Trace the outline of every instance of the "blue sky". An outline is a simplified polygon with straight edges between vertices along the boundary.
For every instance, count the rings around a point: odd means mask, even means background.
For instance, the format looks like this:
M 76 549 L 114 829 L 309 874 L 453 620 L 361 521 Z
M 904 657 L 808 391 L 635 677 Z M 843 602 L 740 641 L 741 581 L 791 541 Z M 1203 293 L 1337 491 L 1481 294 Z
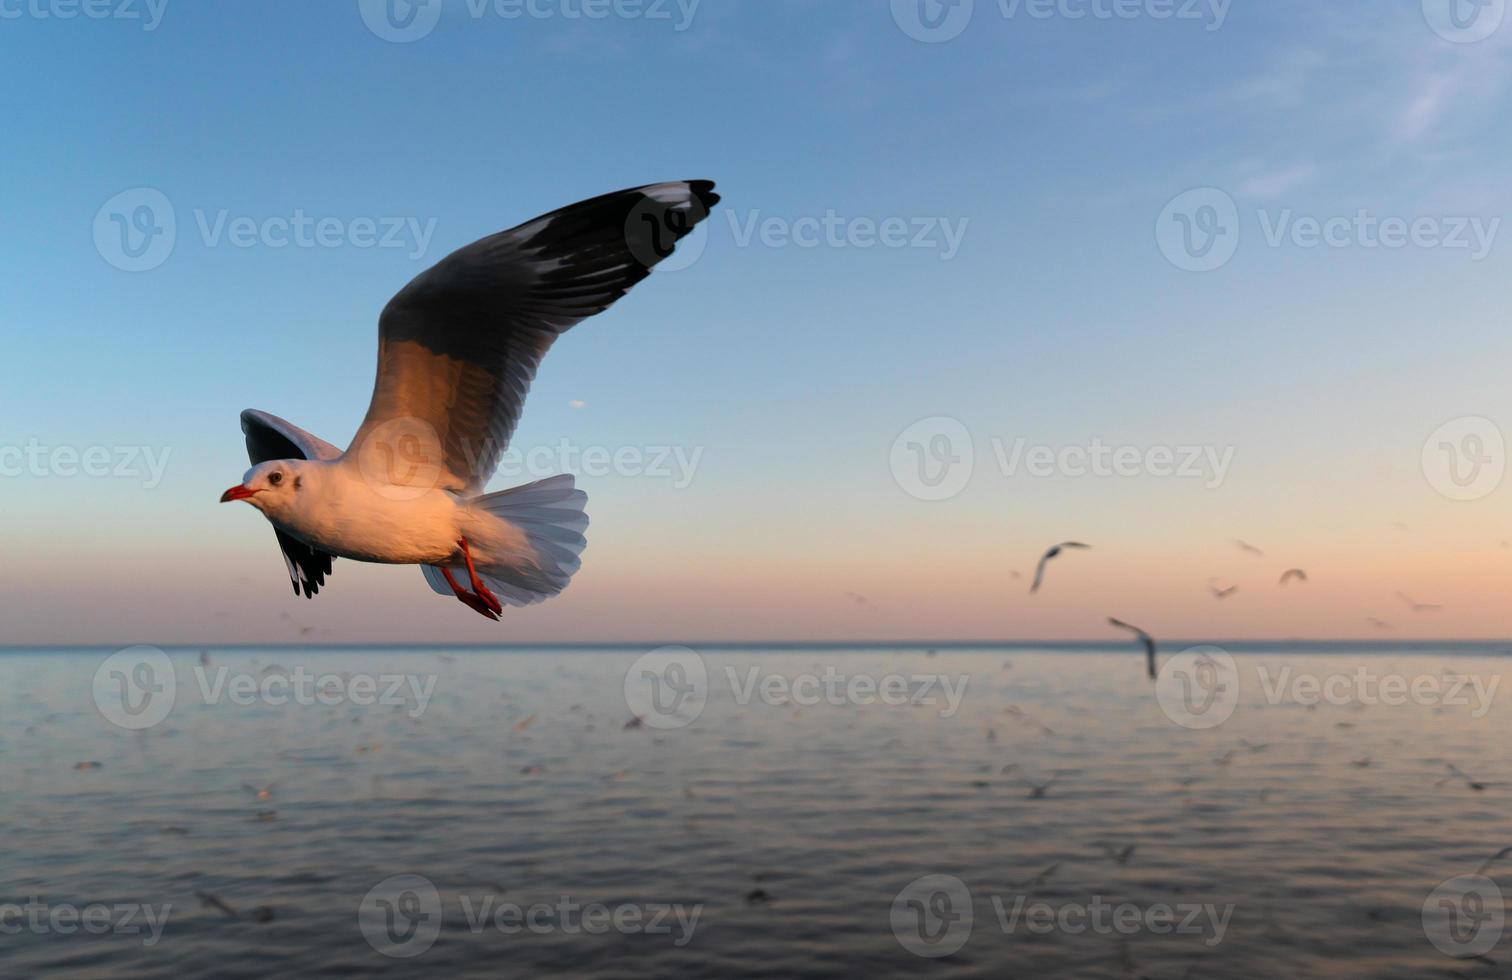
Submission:
M 96 6 L 119 16 L 67 18 L 68 0 L 0 2 L 0 52 L 13 84 L 0 118 L 0 305 L 8 346 L 0 367 L 3 446 L 168 452 L 161 478 L 74 475 L 58 460 L 2 478 L 8 515 L 3 615 L 13 642 L 205 642 L 289 639 L 290 617 L 332 639 L 499 640 L 1101 636 L 1101 616 L 1118 613 L 1175 636 L 1361 635 L 1375 616 L 1405 635 L 1505 636 L 1497 578 L 1512 570 L 1506 487 L 1458 501 L 1438 489 L 1419 454 L 1436 427 L 1463 418 L 1512 423 L 1506 382 L 1506 117 L 1512 23 L 1478 40 L 1447 25 L 1447 1 L 1177 3 L 1062 0 L 1052 5 L 976 0 L 958 35 L 920 40 L 909 0 L 722 0 L 613 8 L 605 19 L 576 17 L 583 0 L 536 0 L 536 16 L 503 17 L 513 7 L 445 0 L 428 34 L 399 44 L 371 28 L 358 1 Z M 607 315 L 577 328 L 547 358 L 516 445 L 699 450 L 691 482 L 644 475 L 583 476 L 594 524 L 582 574 L 565 596 L 496 627 L 425 591 L 417 571 L 339 565 L 327 594 L 292 603 L 271 534 L 254 513 L 213 503 L 246 467 L 236 416 L 246 406 L 276 412 L 343 446 L 366 408 L 379 309 L 408 279 L 455 247 L 563 204 L 624 186 L 687 176 L 717 179 L 724 198 L 696 262 L 655 276 Z M 1209 446 L 1233 452 L 1220 487 L 1177 478 L 1004 475 L 991 447 L 1021 438 L 1035 445 Z M 924 502 L 899 485 L 888 455 L 905 428 L 945 416 L 970 432 L 975 471 L 954 497 Z M 1213 200 L 1232 202 L 1237 250 L 1214 270 L 1191 272 L 1161 251 L 1166 205 L 1200 188 L 1188 220 Z M 107 202 L 158 192 L 177 223 L 172 251 L 145 272 L 119 269 Z M 1011 575 L 1063 537 L 1097 538 L 1098 548 L 1032 604 Z M 215 229 L 300 215 L 331 222 L 331 244 L 305 247 L 257 232 L 243 248 Z M 1346 219 L 1424 221 L 1417 243 L 1383 249 Z M 1305 597 L 1274 593 L 1275 563 L 1325 570 Z M 1443 600 L 1451 616 L 1415 620 L 1392 596 L 1398 588 Z M 1245 566 L 1232 538 L 1262 538 L 1270 565 Z M 890 220 L 908 228 L 908 246 L 886 247 L 867 231 Z M 363 228 L 395 225 L 399 247 L 360 247 Z M 1339 246 L 1305 247 L 1309 221 L 1333 222 Z M 822 221 L 842 230 L 839 244 L 795 244 Z M 1211 578 L 1246 583 L 1232 603 L 1209 598 Z

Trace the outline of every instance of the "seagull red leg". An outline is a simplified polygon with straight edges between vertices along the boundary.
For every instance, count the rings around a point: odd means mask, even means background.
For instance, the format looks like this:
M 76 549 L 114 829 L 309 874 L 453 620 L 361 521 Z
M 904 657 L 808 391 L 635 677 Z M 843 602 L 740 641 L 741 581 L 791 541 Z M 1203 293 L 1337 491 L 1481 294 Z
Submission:
M 470 578 L 470 583 L 475 593 L 497 614 L 502 612 L 502 605 L 496 597 L 479 578 L 475 570 L 468 541 L 463 537 L 459 542 Z
M 482 615 L 496 621 L 500 620 L 498 614 L 479 596 L 465 590 L 456 581 L 448 568 L 438 566 L 448 584 L 453 590 L 459 600 Z

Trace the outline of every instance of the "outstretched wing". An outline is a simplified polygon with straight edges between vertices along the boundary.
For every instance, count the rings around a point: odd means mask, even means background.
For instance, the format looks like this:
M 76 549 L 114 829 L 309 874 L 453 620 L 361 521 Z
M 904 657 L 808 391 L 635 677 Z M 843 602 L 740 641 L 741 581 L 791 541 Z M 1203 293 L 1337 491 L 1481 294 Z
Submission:
M 492 475 L 516 427 L 528 389 L 547 350 L 562 332 L 606 309 L 649 274 L 720 200 L 711 181 L 682 181 L 625 190 L 575 204 L 461 248 L 412 281 L 391 300 L 380 317 L 378 375 L 369 411 L 348 452 L 360 458 L 405 459 L 411 473 L 456 492 L 478 493 Z
M 1043 583 L 1047 563 L 1058 553 L 1058 549 L 1051 549 L 1042 556 L 1037 565 L 1032 585 L 1030 590 L 1031 594 L 1037 593 Z
M 292 459 L 335 460 L 342 455 L 341 450 L 280 418 L 257 410 L 246 410 L 241 415 L 241 425 L 246 438 L 249 457 L 254 466 L 271 460 Z M 312 548 L 275 527 L 275 533 L 288 570 L 295 595 L 310 598 L 316 595 L 332 570 L 333 556 Z

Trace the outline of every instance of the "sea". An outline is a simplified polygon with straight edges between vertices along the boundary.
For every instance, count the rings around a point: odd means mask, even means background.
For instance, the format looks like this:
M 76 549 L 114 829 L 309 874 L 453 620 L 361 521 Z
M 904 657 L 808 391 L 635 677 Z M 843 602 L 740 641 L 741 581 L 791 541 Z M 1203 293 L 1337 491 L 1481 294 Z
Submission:
M 1508 644 L 1403 643 L 1162 645 L 1153 679 L 1138 644 L 718 646 L 571 648 L 275 648 L 0 649 L 0 815 L 9 843 L 0 854 L 0 977 L 401 976 L 516 977 L 1512 977 L 1503 891 L 1512 890 L 1512 688 Z

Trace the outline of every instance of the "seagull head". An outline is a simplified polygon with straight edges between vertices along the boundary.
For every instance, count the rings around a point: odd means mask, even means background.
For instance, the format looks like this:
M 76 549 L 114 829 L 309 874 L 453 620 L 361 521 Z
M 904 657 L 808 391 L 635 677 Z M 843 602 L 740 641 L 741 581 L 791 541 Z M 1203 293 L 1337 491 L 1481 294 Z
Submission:
M 292 511 L 310 483 L 310 464 L 304 460 L 280 460 L 259 464 L 248 471 L 241 484 L 230 488 L 219 498 L 222 503 L 244 500 L 271 517 Z

